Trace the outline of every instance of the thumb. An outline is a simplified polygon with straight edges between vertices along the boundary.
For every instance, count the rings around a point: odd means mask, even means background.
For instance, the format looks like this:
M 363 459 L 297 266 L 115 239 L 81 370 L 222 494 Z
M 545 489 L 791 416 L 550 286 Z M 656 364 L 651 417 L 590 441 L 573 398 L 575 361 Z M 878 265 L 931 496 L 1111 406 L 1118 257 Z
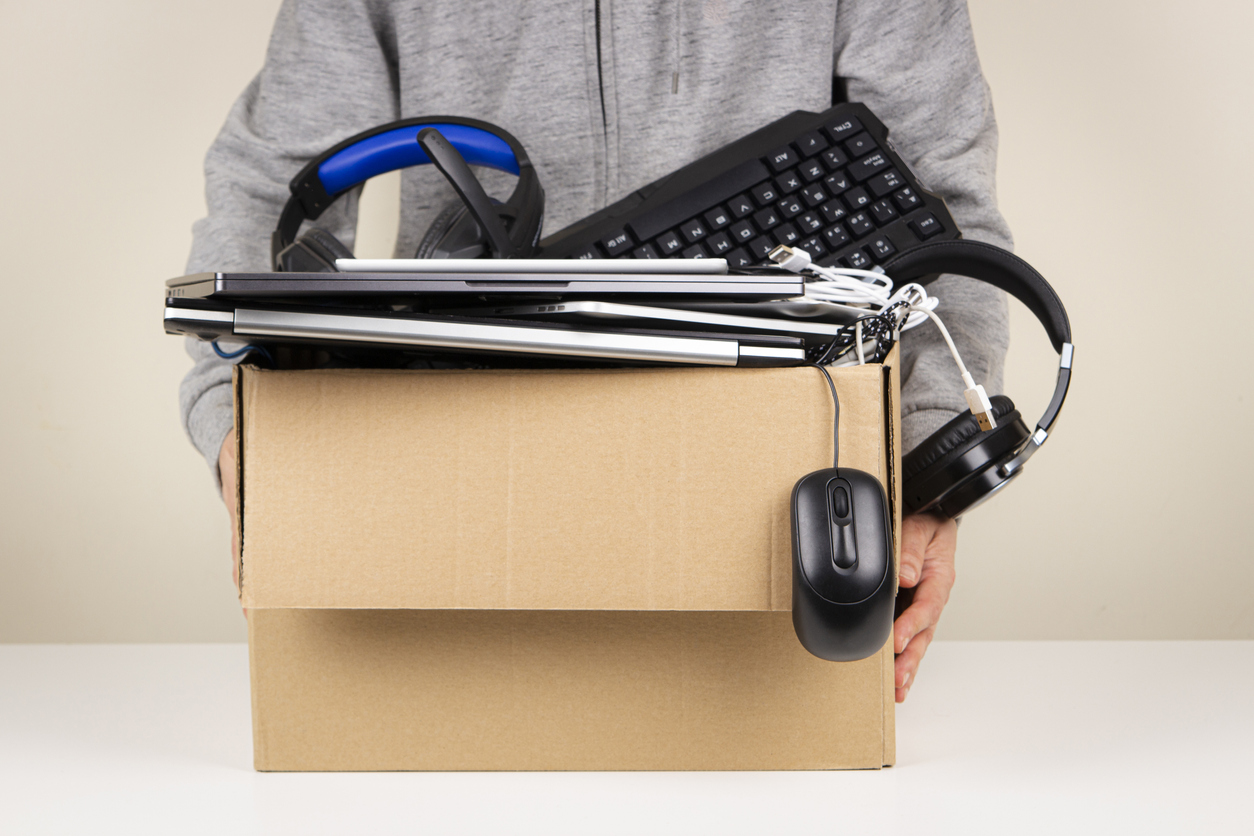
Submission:
M 931 517 L 923 515 L 914 515 L 905 518 L 902 523 L 902 536 L 899 572 L 899 585 L 910 589 L 917 584 L 921 575 L 926 548 L 933 535 L 934 523 Z

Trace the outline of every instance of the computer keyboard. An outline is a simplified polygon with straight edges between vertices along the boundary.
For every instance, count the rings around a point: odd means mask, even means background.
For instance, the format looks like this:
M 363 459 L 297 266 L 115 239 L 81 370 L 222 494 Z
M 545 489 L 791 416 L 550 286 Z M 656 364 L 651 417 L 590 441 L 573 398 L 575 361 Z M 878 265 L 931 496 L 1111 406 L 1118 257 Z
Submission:
M 864 104 L 849 102 L 819 114 L 799 110 L 640 189 L 612 205 L 540 241 L 540 258 L 610 258 L 722 257 L 734 268 L 768 263 L 768 252 L 779 243 L 806 249 L 817 263 L 866 269 L 924 241 L 961 237 L 941 198 L 925 190 L 890 145 L 887 129 Z

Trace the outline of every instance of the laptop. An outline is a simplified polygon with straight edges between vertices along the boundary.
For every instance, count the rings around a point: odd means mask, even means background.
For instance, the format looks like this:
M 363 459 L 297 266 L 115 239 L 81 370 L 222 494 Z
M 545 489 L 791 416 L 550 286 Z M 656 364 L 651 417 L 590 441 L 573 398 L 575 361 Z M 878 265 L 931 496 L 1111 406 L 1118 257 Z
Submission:
M 726 303 L 711 310 L 707 307 L 677 307 L 596 300 L 572 300 L 538 304 L 505 304 L 447 309 L 437 308 L 432 312 L 451 315 L 597 324 L 604 326 L 668 327 L 696 331 L 750 332 L 786 334 L 800 338 L 807 345 L 826 345 L 838 336 L 847 323 L 809 319 L 784 318 L 758 305 L 742 303 Z M 866 315 L 867 311 L 839 306 L 849 313 L 848 322 Z
M 495 260 L 487 263 L 499 268 L 490 273 L 457 271 L 431 272 L 380 270 L 371 272 L 309 273 L 292 272 L 258 273 L 205 272 L 179 277 L 166 282 L 167 297 L 195 299 L 307 299 L 314 297 L 358 298 L 376 300 L 439 296 L 455 297 L 580 298 L 655 297 L 674 299 L 768 300 L 795 297 L 804 294 L 804 281 L 798 274 L 766 269 L 754 273 L 642 272 L 619 272 L 554 270 L 543 272 L 499 269 L 501 264 L 526 263 L 522 260 Z
M 594 327 L 565 324 L 310 305 L 167 297 L 164 318 L 165 332 L 215 340 L 221 338 L 241 339 L 254 344 L 313 344 L 355 348 L 388 348 L 436 354 L 444 353 L 561 358 L 622 363 L 688 364 L 739 367 L 797 366 L 806 363 L 805 345 L 798 337 L 781 334 L 693 332 L 614 327 Z

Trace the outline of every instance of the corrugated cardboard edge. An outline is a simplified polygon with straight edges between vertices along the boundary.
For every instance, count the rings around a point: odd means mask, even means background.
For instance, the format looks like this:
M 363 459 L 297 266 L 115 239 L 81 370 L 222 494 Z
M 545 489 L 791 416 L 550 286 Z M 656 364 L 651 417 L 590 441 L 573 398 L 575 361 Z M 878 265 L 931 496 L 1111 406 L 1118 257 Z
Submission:
M 237 545 L 237 552 L 234 558 L 237 563 L 237 595 L 243 600 L 244 577 L 243 554 L 243 515 L 244 511 L 243 492 L 244 488 L 243 467 L 244 443 L 243 439 L 242 402 L 242 390 L 243 375 L 239 365 L 233 365 L 232 372 L 233 416 L 235 431 L 235 509 L 235 541 Z
M 887 436 L 885 469 L 890 513 L 893 524 L 894 556 L 894 590 L 897 590 L 902 527 L 899 502 L 901 494 L 900 472 L 901 452 L 898 445 L 901 435 L 899 401 L 900 403 L 899 347 L 895 346 L 884 360 L 885 374 L 884 391 L 885 429 Z M 891 634 L 888 644 L 882 653 L 883 667 L 883 762 L 884 766 L 895 766 L 895 669 L 894 640 Z

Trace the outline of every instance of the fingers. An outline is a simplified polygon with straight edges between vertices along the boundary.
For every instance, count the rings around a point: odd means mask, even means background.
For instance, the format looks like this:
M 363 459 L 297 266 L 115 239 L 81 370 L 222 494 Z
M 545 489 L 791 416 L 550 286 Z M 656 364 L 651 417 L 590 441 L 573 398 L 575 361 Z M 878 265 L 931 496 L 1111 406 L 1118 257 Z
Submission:
M 948 521 L 929 514 L 916 514 L 905 517 L 902 522 L 902 536 L 899 572 L 899 586 L 910 588 L 916 585 L 921 577 L 928 550 L 942 528 Z
M 918 666 L 932 639 L 941 614 L 947 602 L 955 580 L 954 556 L 956 549 L 956 524 L 951 520 L 945 520 L 927 515 L 914 515 L 903 520 L 901 585 L 906 588 L 913 588 L 913 601 L 894 622 L 895 678 L 895 697 L 898 702 L 903 701 L 914 681 Z
M 953 585 L 955 577 L 952 559 L 944 560 L 938 558 L 925 563 L 921 580 L 915 590 L 912 604 L 897 619 L 894 625 L 895 654 L 904 653 L 915 637 L 938 622 Z
M 914 681 L 918 668 L 935 633 L 935 627 L 929 627 L 919 633 L 910 643 L 906 650 L 895 659 L 895 700 L 899 703 L 904 701 Z

